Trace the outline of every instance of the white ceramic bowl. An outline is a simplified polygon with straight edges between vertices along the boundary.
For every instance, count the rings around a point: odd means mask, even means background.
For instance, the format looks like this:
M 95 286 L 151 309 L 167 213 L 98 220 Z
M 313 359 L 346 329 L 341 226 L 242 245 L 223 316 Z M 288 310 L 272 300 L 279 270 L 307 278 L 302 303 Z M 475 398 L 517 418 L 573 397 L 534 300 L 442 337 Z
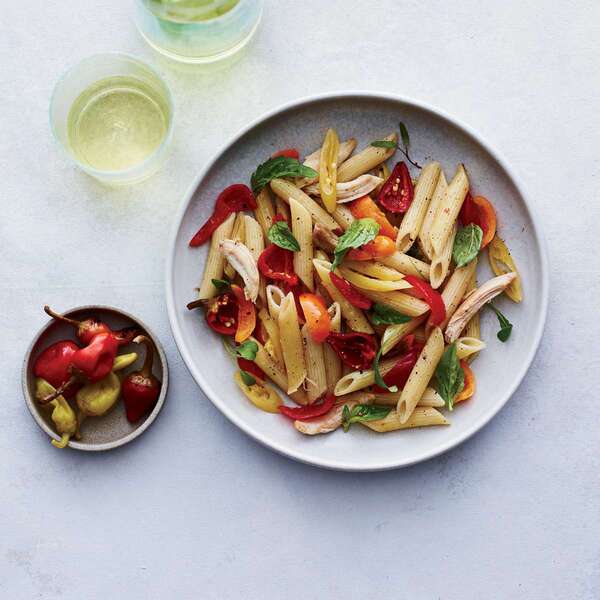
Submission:
M 506 162 L 469 128 L 437 110 L 419 103 L 381 93 L 348 92 L 323 95 L 290 103 L 251 123 L 224 147 L 197 177 L 183 201 L 175 220 L 167 263 L 166 291 L 170 323 L 179 350 L 193 377 L 213 403 L 233 422 L 250 436 L 278 452 L 303 462 L 335 469 L 363 471 L 388 469 L 409 465 L 437 455 L 459 444 L 485 425 L 511 397 L 531 364 L 542 335 L 548 300 L 548 270 L 546 253 L 533 208 Z M 327 127 L 336 127 L 341 139 L 353 136 L 358 138 L 360 148 L 398 128 L 400 119 L 407 124 L 411 138 L 411 150 L 418 161 L 433 157 L 441 162 L 448 176 L 452 176 L 458 162 L 464 162 L 468 168 L 474 192 L 487 196 L 497 209 L 500 235 L 506 239 L 521 271 L 525 298 L 519 306 L 504 298 L 498 299 L 497 304 L 515 326 L 510 340 L 504 345 L 496 339 L 497 319 L 489 310 L 482 313 L 482 335 L 489 347 L 476 359 L 477 394 L 473 399 L 460 405 L 450 416 L 451 426 L 378 434 L 357 426 L 346 435 L 341 430 L 327 435 L 306 437 L 296 431 L 284 417 L 260 412 L 244 398 L 233 381 L 234 366 L 199 311 L 189 312 L 184 305 L 196 296 L 194 290 L 201 277 L 208 248 L 190 249 L 187 242 L 212 211 L 217 194 L 227 185 L 237 182 L 248 182 L 255 167 L 278 148 L 297 147 L 304 155 L 319 147 Z M 490 276 L 489 267 L 482 260 L 478 272 L 484 277 Z

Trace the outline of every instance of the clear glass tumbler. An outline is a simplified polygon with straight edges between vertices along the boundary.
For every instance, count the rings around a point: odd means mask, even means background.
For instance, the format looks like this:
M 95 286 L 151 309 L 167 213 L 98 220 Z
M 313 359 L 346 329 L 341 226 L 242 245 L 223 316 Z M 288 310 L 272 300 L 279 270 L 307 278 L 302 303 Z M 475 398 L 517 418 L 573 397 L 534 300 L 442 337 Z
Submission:
M 239 51 L 250 41 L 258 26 L 262 14 L 263 0 L 136 0 L 135 20 L 140 33 L 153 48 L 167 57 L 184 63 L 206 64 L 215 62 L 232 56 Z
M 50 126 L 57 141 L 72 161 L 85 172 L 104 183 L 115 185 L 135 183 L 149 177 L 165 163 L 172 137 L 174 107 L 170 91 L 160 76 L 146 64 L 134 57 L 120 53 L 104 53 L 87 57 L 66 72 L 57 82 L 50 102 Z

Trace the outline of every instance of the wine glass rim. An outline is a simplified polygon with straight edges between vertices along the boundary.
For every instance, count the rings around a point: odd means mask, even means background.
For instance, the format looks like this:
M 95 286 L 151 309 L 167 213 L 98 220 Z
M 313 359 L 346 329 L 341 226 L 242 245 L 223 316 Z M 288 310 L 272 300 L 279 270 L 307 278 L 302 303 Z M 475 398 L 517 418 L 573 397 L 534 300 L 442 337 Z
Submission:
M 184 20 L 172 22 L 189 27 L 196 27 L 200 28 L 208 26 L 225 18 L 229 18 L 233 16 L 247 0 L 239 0 L 232 9 L 222 14 L 204 21 L 186 21 Z M 137 0 L 138 4 L 141 4 L 146 11 L 156 17 L 159 16 L 150 9 L 144 0 Z M 213 4 L 217 2 L 221 4 L 225 3 L 228 0 L 212 0 Z

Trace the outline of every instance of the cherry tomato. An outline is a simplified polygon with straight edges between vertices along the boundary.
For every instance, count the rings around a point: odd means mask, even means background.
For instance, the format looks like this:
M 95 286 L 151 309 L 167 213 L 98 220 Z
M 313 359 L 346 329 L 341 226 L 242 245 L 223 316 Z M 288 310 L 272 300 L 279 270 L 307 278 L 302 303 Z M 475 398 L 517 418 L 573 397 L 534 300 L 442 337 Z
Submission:
M 382 187 L 378 195 L 377 200 L 379 204 L 392 213 L 405 213 L 411 205 L 414 195 L 414 190 L 412 180 L 407 165 L 403 162 L 397 163 L 392 172 Z
M 252 333 L 256 326 L 256 313 L 254 305 L 252 301 L 247 299 L 244 292 L 241 287 L 235 284 L 231 284 L 231 289 L 237 301 L 238 306 L 237 325 L 235 336 L 235 342 L 240 343 L 247 339 Z
M 356 219 L 367 218 L 373 218 L 380 226 L 379 234 L 383 235 L 395 240 L 397 234 L 397 230 L 389 221 L 383 212 L 369 196 L 363 196 L 350 203 L 349 207 L 352 214 Z
M 293 148 L 287 148 L 275 152 L 271 156 L 272 159 L 277 157 L 282 156 L 295 159 L 298 160 L 299 158 L 299 153 L 297 149 Z
M 322 298 L 316 294 L 308 293 L 304 293 L 299 296 L 299 299 L 310 334 L 314 341 L 320 343 L 324 342 L 330 332 L 331 326 L 331 319 L 326 306 Z

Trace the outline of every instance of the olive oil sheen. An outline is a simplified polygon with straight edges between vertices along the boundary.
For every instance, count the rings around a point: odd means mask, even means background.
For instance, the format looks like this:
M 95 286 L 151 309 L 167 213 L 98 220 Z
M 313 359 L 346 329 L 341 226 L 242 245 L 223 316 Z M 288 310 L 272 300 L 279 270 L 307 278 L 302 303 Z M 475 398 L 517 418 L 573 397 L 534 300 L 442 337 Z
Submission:
M 114 76 L 96 82 L 81 93 L 74 102 L 69 112 L 67 126 L 69 143 L 73 152 L 79 161 L 95 169 L 103 171 L 120 171 L 137 166 L 151 155 L 160 145 L 167 133 L 171 116 L 166 99 L 153 87 L 140 79 L 129 76 Z

